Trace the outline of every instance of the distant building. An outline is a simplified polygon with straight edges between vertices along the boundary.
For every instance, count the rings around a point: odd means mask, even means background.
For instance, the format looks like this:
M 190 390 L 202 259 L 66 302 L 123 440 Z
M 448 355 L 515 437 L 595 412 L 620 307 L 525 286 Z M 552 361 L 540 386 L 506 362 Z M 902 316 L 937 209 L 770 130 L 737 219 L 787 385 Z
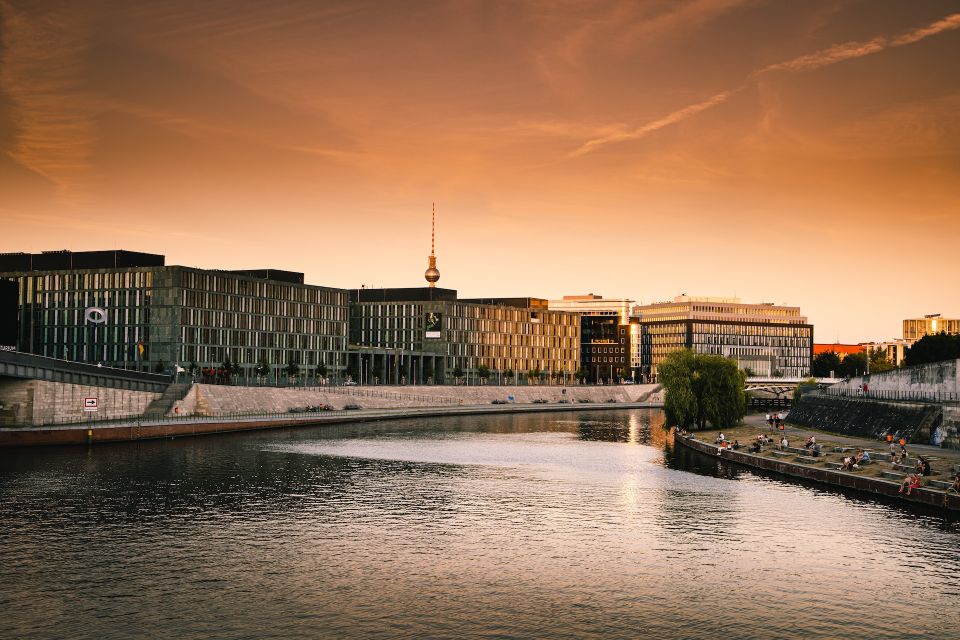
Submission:
M 884 352 L 889 360 L 893 365 L 898 367 L 902 365 L 907 351 L 912 345 L 914 341 L 908 341 L 901 339 L 897 339 L 889 341 L 873 342 L 861 343 L 864 352 L 868 353 L 879 350 Z
M 304 274 L 274 269 L 222 271 L 165 265 L 165 256 L 117 250 L 92 252 L 57 251 L 38 254 L 0 254 L 0 278 L 15 281 L 16 349 L 44 356 L 115 367 L 152 370 L 159 365 L 217 367 L 227 360 L 244 366 L 247 376 L 261 359 L 270 365 L 274 379 L 292 361 L 308 372 L 323 363 L 330 376 L 345 368 L 348 303 L 346 290 L 302 284 Z M 12 311 L 0 308 L 0 317 Z
M 438 288 L 428 279 L 429 286 L 417 288 L 365 289 L 351 290 L 350 340 L 349 370 L 362 381 L 436 383 L 453 383 L 455 370 L 463 371 L 463 378 L 479 381 L 478 374 L 485 367 L 490 373 L 490 381 L 505 381 L 504 375 L 512 371 L 522 381 L 530 370 L 540 371 L 546 379 L 552 373 L 570 380 L 580 367 L 579 351 L 580 319 L 576 314 L 548 310 L 546 301 L 538 298 L 489 298 L 459 299 L 455 290 Z
M 738 298 L 706 298 L 681 295 L 671 301 L 635 306 L 632 311 L 640 326 L 643 376 L 656 380 L 658 367 L 670 352 L 686 347 L 698 353 L 721 355 L 737 360 L 740 367 L 761 376 L 803 377 L 810 374 L 813 352 L 813 327 L 801 313 L 798 307 L 780 306 L 769 303 L 750 304 L 741 302 Z
M 550 310 L 572 312 L 581 316 L 581 366 L 589 382 L 612 381 L 619 379 L 636 380 L 641 366 L 639 326 L 636 322 L 631 324 L 630 311 L 635 301 L 625 298 L 606 298 L 591 293 L 584 295 L 569 295 L 557 300 L 549 300 Z
M 918 340 L 924 336 L 940 333 L 956 334 L 960 334 L 960 319 L 952 319 L 944 318 L 939 314 L 932 314 L 916 319 L 905 319 L 903 322 L 903 339 L 912 342 Z

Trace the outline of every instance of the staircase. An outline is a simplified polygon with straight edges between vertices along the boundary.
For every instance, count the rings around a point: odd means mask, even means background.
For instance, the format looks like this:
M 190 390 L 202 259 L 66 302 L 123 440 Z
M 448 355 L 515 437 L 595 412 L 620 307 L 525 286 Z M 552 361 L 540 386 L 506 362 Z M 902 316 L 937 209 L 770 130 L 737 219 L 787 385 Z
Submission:
M 170 384 L 162 395 L 148 405 L 143 414 L 143 418 L 160 418 L 164 417 L 172 410 L 174 403 L 184 398 L 191 387 L 193 383 L 177 383 L 175 384 Z

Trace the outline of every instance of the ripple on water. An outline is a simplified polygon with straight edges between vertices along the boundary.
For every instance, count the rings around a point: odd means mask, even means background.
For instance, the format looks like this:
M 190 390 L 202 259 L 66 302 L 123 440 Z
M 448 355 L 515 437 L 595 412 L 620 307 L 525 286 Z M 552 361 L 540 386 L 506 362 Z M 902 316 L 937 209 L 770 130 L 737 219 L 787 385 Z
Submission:
M 379 425 L 308 429 L 109 447 L 0 453 L 0 637 L 62 638 L 191 637 L 201 638 L 394 637 L 632 638 L 640 636 L 699 638 L 836 638 L 855 634 L 873 638 L 960 636 L 953 612 L 960 589 L 957 523 L 898 510 L 879 503 L 739 472 L 732 479 L 688 472 L 665 448 L 655 411 L 619 411 L 610 413 L 415 420 Z

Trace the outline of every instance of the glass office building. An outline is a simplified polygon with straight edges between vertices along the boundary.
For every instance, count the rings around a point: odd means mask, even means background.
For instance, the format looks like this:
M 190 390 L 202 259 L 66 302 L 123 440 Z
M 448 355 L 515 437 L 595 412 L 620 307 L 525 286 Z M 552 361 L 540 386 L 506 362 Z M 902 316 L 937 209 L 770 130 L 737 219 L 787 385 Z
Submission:
M 670 352 L 687 347 L 699 353 L 719 355 L 736 360 L 742 369 L 748 369 L 758 376 L 804 377 L 810 374 L 813 352 L 813 328 L 797 307 L 778 306 L 768 303 L 746 304 L 735 298 L 698 298 L 678 295 L 673 301 L 633 307 L 633 314 L 640 322 L 642 371 L 646 379 L 656 379 L 658 367 Z
M 456 290 L 429 287 L 415 288 L 353 290 L 350 325 L 351 374 L 364 380 L 453 383 L 455 371 L 459 369 L 465 378 L 477 379 L 478 372 L 485 368 L 493 380 L 502 380 L 505 372 L 512 371 L 522 378 L 530 369 L 573 377 L 579 368 L 580 323 L 578 315 L 547 310 L 546 300 L 531 298 L 458 299 Z
M 0 254 L 0 278 L 17 283 L 16 309 L 3 309 L 0 313 L 16 315 L 16 349 L 40 355 L 108 366 L 146 370 L 195 363 L 200 367 L 218 367 L 227 360 L 246 368 L 245 375 L 263 360 L 277 373 L 291 361 L 308 370 L 324 363 L 330 376 L 345 368 L 349 297 L 345 290 L 303 284 L 303 274 L 277 270 L 219 271 L 164 265 L 164 256 L 120 251 L 107 252 L 55 252 L 57 260 L 48 259 L 49 254 Z

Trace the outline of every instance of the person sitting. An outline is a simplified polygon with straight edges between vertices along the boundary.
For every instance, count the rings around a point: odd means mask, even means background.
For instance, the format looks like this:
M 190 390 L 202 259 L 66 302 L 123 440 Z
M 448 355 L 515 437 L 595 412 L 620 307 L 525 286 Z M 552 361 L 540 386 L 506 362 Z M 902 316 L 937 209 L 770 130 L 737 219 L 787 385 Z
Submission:
M 843 459 L 841 469 L 845 471 L 852 471 L 855 464 L 854 457 L 848 456 Z
M 781 439 L 779 444 L 779 448 L 782 450 L 786 450 L 789 446 L 789 442 L 786 436 L 784 435 Z
M 762 451 L 762 447 L 759 441 L 754 441 L 751 445 L 749 449 L 750 453 L 755 453 L 753 454 L 759 453 Z
M 952 485 L 946 489 L 946 494 L 949 494 L 950 490 L 960 495 L 960 471 L 954 477 Z
M 860 465 L 863 461 L 865 454 L 864 450 L 858 448 L 854 457 L 855 464 Z
M 804 445 L 804 448 L 809 448 L 816 444 L 816 440 L 815 436 L 810 436 Z
M 815 443 L 812 448 L 811 453 L 812 457 L 819 457 L 821 454 L 821 446 L 819 443 Z
M 921 456 L 919 455 L 917 465 L 917 473 L 923 476 L 928 476 L 932 474 L 932 469 L 929 461 Z
M 861 459 L 860 464 L 864 464 L 870 462 L 871 460 L 870 455 L 869 457 L 869 452 L 865 450 L 862 450 L 862 455 Z
M 899 493 L 904 493 L 904 489 L 906 489 L 906 495 L 909 496 L 914 489 L 918 489 L 921 484 L 920 476 L 915 473 L 908 476 L 902 483 L 900 488 Z
M 733 443 L 731 446 L 731 448 L 735 450 L 740 448 L 741 445 L 739 443 L 737 439 L 734 439 Z
M 725 437 L 723 433 L 724 432 L 720 432 L 717 437 L 716 442 L 717 444 L 721 444 L 725 442 Z
M 903 460 L 902 456 L 899 452 L 895 452 L 897 453 L 892 454 L 891 461 L 891 465 L 895 467 L 901 465 Z

